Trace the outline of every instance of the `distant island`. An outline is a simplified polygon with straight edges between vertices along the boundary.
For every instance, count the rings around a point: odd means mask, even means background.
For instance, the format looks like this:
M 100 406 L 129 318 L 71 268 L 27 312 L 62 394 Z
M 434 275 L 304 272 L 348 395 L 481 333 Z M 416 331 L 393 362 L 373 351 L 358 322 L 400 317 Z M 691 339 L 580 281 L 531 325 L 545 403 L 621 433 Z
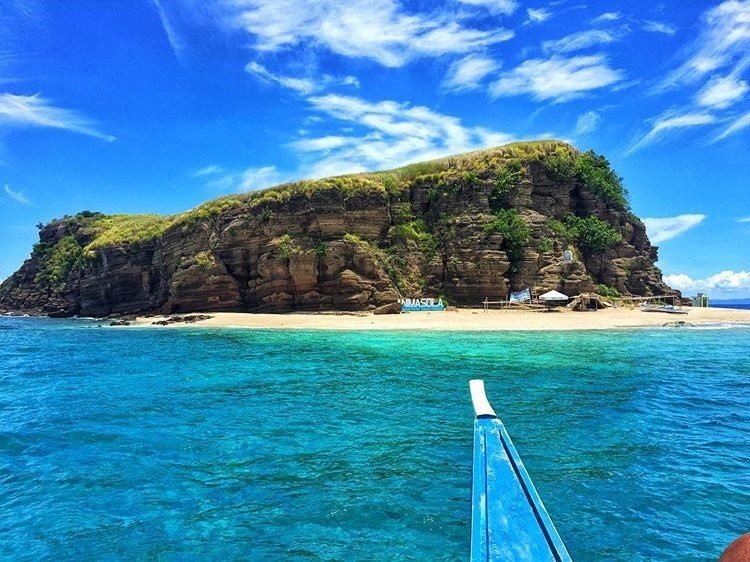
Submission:
M 663 283 L 661 271 L 654 265 L 658 249 L 650 244 L 643 223 L 630 211 L 623 183 L 604 157 L 554 140 L 513 144 L 412 165 L 393 170 L 290 183 L 261 191 L 222 197 L 177 215 L 109 215 L 86 211 L 39 226 L 39 241 L 22 267 L 0 285 L 0 311 L 58 316 L 235 311 L 281 312 L 334 310 L 398 312 L 400 297 L 438 296 L 453 305 L 479 305 L 484 298 L 505 298 L 510 291 L 528 288 L 539 292 L 554 289 L 571 295 L 594 290 L 606 296 L 678 294 Z M 566 249 L 572 252 L 572 259 L 563 259 Z

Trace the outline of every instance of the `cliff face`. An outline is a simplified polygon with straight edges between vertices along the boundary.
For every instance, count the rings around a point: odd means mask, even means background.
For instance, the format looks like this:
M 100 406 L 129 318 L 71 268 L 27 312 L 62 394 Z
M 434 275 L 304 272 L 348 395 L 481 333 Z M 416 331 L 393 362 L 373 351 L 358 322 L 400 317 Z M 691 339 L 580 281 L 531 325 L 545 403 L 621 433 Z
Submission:
M 445 296 L 451 304 L 478 305 L 486 297 L 497 300 L 513 290 L 529 287 L 538 291 L 556 289 L 568 294 L 594 290 L 641 295 L 671 293 L 654 264 L 657 249 L 650 245 L 643 225 L 627 208 L 621 184 L 604 159 L 590 153 L 579 153 L 565 143 L 549 142 L 517 144 L 374 174 L 365 174 L 291 184 L 256 193 L 219 199 L 178 216 L 107 216 L 90 212 L 54 221 L 40 229 L 40 240 L 23 266 L 0 286 L 0 310 L 20 312 L 95 316 L 136 312 L 342 310 L 393 311 L 400 296 Z M 572 250 L 573 262 L 563 262 L 563 251 Z

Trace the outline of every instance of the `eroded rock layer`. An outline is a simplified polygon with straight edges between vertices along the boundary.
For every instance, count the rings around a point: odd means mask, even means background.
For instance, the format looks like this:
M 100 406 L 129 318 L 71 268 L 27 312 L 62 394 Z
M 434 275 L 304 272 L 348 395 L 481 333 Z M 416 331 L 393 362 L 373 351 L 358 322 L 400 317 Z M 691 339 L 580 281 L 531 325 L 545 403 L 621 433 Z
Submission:
M 210 311 L 373 310 L 380 312 L 397 312 L 399 297 L 444 296 L 453 305 L 478 305 L 487 297 L 493 300 L 527 287 L 538 292 L 555 289 L 571 295 L 592 290 L 623 294 L 648 295 L 670 292 L 655 264 L 656 248 L 650 245 L 642 222 L 628 210 L 621 184 L 604 159 L 591 153 L 580 153 L 568 145 L 551 141 L 511 145 L 390 171 L 289 184 L 261 192 L 219 199 L 177 216 L 109 216 L 86 212 L 54 221 L 40 228 L 40 240 L 23 266 L 0 286 L 0 310 L 16 312 L 95 316 L 126 313 Z M 573 255 L 570 261 L 563 259 L 566 249 Z

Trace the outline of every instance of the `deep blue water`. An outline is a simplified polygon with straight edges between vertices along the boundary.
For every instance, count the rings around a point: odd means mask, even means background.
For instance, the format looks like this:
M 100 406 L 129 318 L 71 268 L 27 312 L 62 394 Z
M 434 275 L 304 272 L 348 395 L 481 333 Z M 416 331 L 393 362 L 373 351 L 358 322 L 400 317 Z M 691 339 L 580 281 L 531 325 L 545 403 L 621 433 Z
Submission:
M 750 310 L 750 303 L 713 303 L 713 302 L 709 305 L 713 308 L 728 308 L 735 309 Z
M 750 529 L 750 329 L 670 329 L 609 332 L 488 333 L 310 332 L 97 328 L 86 322 L 0 318 L 0 558 L 38 560 L 150 559 L 341 560 L 466 560 L 469 552 L 472 418 L 467 382 L 472 377 L 486 378 L 490 399 L 504 421 L 564 541 L 575 560 L 714 560 L 729 541 Z

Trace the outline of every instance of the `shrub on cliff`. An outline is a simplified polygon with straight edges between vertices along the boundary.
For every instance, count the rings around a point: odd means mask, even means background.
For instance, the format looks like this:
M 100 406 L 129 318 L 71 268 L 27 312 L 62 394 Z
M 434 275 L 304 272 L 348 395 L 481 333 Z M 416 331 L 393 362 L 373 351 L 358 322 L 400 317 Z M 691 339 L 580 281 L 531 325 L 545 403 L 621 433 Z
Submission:
M 627 189 L 622 185 L 622 179 L 615 173 L 607 159 L 591 150 L 578 154 L 565 150 L 559 150 L 544 158 L 543 163 L 547 174 L 554 180 L 562 182 L 577 180 L 604 202 L 617 209 L 624 210 L 629 209 Z
M 40 243 L 35 246 L 33 253 L 38 260 L 38 269 L 34 280 L 38 285 L 52 287 L 56 289 L 60 289 L 65 286 L 72 274 L 84 265 L 85 257 L 84 248 L 78 243 L 73 235 L 67 235 L 52 245 Z
M 619 291 L 614 287 L 604 284 L 597 284 L 595 292 L 604 297 L 609 299 L 618 298 L 620 295 Z
M 524 167 L 521 161 L 517 159 L 512 159 L 506 165 L 499 169 L 496 175 L 494 184 L 489 199 L 489 205 L 491 210 L 495 212 L 507 205 L 508 196 L 512 190 L 522 178 Z
M 579 248 L 585 253 L 589 255 L 600 253 L 609 248 L 616 245 L 621 242 L 622 238 L 621 234 L 607 222 L 592 216 L 583 218 L 575 215 L 568 215 L 564 224 L 566 232 L 568 238 L 574 241 Z
M 502 209 L 497 212 L 495 218 L 484 226 L 487 233 L 499 233 L 503 236 L 502 247 L 508 255 L 511 265 L 511 269 L 515 270 L 523 254 L 524 248 L 528 242 L 531 231 L 530 227 L 516 209 L 511 208 L 509 209 Z
M 622 183 L 622 179 L 612 169 L 608 160 L 603 156 L 599 155 L 592 151 L 587 151 L 578 156 L 576 164 L 577 175 L 581 181 L 589 190 L 614 207 L 620 209 L 628 209 L 627 192 Z

